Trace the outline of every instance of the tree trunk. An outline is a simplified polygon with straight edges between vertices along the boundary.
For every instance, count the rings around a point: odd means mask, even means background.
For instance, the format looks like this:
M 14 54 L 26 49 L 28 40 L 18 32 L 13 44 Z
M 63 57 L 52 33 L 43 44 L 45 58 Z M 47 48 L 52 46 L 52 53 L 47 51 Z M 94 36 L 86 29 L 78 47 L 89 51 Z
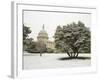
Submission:
M 79 54 L 77 51 L 76 58 L 77 58 Z
M 42 53 L 40 53 L 40 56 L 42 56 Z
M 76 55 L 76 53 L 74 53 L 74 58 Z
M 68 51 L 67 54 L 70 58 L 71 56 L 69 52 Z
M 72 52 L 70 57 L 72 58 L 73 57 Z

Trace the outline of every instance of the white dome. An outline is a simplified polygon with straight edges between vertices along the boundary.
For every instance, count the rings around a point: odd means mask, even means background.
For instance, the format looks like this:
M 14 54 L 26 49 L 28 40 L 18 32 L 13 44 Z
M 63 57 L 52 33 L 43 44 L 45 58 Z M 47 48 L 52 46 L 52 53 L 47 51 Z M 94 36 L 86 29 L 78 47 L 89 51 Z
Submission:
M 43 29 L 39 32 L 37 38 L 47 38 L 48 40 L 48 35 L 46 31 L 44 30 L 44 26 L 43 24 Z

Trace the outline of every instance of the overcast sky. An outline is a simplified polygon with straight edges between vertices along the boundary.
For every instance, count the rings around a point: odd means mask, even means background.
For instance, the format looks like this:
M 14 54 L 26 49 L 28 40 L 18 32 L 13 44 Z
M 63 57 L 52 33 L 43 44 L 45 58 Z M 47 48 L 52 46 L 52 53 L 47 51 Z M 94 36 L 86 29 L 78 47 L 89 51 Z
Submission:
M 31 28 L 32 32 L 29 36 L 33 38 L 34 38 L 35 42 L 37 40 L 37 36 L 40 31 L 42 28 L 43 24 L 44 24 L 46 32 L 48 33 L 49 39 L 50 40 L 54 41 L 52 40 L 54 40 L 53 37 L 57 26 L 60 25 L 62 26 L 63 25 L 69 24 L 73 22 L 76 22 L 76 24 L 79 20 L 84 23 L 86 27 L 90 27 L 91 21 L 91 15 L 89 14 L 85 14 L 71 13 L 64 13 L 50 12 L 46 12 L 32 11 L 24 11 L 24 24 L 29 27 Z

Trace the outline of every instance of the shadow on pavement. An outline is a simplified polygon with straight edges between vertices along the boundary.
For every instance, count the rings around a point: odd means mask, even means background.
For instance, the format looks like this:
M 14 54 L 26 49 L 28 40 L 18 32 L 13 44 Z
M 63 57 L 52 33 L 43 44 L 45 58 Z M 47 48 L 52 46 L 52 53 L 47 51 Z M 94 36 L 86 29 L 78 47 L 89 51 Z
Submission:
M 58 60 L 73 60 L 71 59 L 81 60 L 92 59 L 89 57 L 79 57 L 75 58 L 67 57 L 61 57 L 63 58 L 58 58 Z

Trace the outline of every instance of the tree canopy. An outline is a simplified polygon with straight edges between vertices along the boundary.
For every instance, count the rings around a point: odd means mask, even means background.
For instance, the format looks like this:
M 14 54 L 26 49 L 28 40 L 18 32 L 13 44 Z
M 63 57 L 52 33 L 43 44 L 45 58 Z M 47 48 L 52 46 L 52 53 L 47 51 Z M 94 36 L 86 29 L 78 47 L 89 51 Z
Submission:
M 32 47 L 33 47 L 34 44 L 33 39 L 34 38 L 30 38 L 29 35 L 32 31 L 31 32 L 30 27 L 28 27 L 24 25 L 23 26 L 23 50 L 26 50 Z
M 62 52 L 66 52 L 67 53 L 69 57 L 78 57 L 79 52 L 86 52 L 90 53 L 90 49 L 91 41 L 90 42 L 91 34 L 89 28 L 86 27 L 85 24 L 80 21 L 79 20 L 77 24 L 74 22 L 70 24 L 65 25 L 61 27 L 62 26 L 57 26 L 57 28 L 55 34 L 55 47 Z
M 23 26 L 23 39 L 24 41 L 27 37 L 28 39 L 28 36 L 31 32 L 30 27 L 28 27 L 24 25 Z

